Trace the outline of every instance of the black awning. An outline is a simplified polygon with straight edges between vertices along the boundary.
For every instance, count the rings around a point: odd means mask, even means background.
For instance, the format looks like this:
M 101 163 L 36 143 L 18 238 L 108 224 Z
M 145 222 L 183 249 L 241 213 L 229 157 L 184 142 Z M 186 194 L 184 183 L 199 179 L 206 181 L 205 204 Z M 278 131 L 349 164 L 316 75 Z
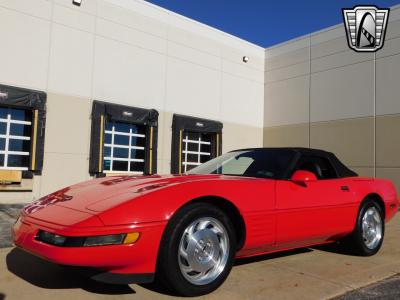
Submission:
M 174 114 L 172 127 L 174 132 L 181 130 L 185 130 L 197 132 L 212 133 L 219 133 L 222 131 L 223 125 L 221 122 L 217 121 L 200 118 L 181 115 L 177 114 Z
M 115 121 L 134 123 L 139 124 L 153 126 L 157 126 L 158 116 L 159 115 L 157 111 L 153 109 L 146 109 L 104 102 L 95 100 L 93 103 L 92 118 L 98 118 L 102 114 L 110 120 Z
M 46 93 L 39 91 L 26 89 L 15 87 L 3 85 L 0 84 L 0 104 L 3 105 L 23 108 L 24 109 L 36 109 L 46 111 Z

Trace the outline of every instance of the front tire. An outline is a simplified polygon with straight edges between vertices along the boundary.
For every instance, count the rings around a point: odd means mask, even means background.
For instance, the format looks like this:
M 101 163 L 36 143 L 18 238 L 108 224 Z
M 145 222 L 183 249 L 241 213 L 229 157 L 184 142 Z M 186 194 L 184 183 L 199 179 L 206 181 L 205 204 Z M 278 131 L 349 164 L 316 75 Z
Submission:
M 160 246 L 157 269 L 157 277 L 165 286 L 171 289 L 176 293 L 183 296 L 198 296 L 210 293 L 219 287 L 225 280 L 229 274 L 233 265 L 236 249 L 236 240 L 233 226 L 226 214 L 216 207 L 212 205 L 203 203 L 195 203 L 184 207 L 175 214 L 168 224 L 164 233 Z
M 374 200 L 367 199 L 362 204 L 359 211 L 357 219 L 356 227 L 352 234 L 348 238 L 347 245 L 351 251 L 360 256 L 370 256 L 376 254 L 381 247 L 383 242 L 385 229 L 384 218 L 384 214 L 380 205 L 378 205 Z

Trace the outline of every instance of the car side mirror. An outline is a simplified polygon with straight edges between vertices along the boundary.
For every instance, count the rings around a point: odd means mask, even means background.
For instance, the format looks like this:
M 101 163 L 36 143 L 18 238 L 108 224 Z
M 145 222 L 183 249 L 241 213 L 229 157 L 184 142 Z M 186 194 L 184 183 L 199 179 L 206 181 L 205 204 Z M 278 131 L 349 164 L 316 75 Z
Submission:
M 291 178 L 291 181 L 304 185 L 309 182 L 312 182 L 317 181 L 317 178 L 315 174 L 309 171 L 303 170 L 299 170 L 295 171 Z

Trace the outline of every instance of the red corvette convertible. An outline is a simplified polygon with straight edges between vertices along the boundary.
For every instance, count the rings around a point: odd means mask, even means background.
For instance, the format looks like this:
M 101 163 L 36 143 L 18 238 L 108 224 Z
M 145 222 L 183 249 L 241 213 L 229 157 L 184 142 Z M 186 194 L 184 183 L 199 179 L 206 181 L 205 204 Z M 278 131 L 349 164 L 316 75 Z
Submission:
M 179 294 L 188 296 L 201 295 L 215 290 L 227 277 L 236 258 L 289 249 L 333 242 L 341 240 L 356 254 L 367 256 L 375 254 L 381 247 L 384 235 L 385 223 L 393 217 L 399 205 L 395 187 L 389 180 L 360 177 L 341 163 L 333 154 L 325 151 L 299 148 L 262 148 L 238 150 L 225 154 L 194 169 L 185 175 L 120 177 L 109 177 L 89 181 L 71 186 L 44 197 L 26 206 L 13 228 L 14 241 L 17 246 L 33 254 L 58 264 L 90 267 L 99 271 L 92 278 L 101 281 L 127 284 L 150 282 L 156 278 Z

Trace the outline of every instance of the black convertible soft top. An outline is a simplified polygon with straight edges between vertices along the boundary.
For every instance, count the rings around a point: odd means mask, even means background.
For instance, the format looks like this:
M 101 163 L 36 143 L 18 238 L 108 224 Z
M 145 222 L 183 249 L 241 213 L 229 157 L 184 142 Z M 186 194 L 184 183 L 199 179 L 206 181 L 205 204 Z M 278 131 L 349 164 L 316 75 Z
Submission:
M 287 150 L 294 151 L 294 164 L 299 160 L 302 155 L 313 155 L 324 158 L 328 159 L 336 171 L 338 178 L 351 177 L 355 177 L 359 175 L 347 167 L 332 153 L 324 150 L 310 148 L 294 147 L 265 147 L 263 148 L 250 148 L 235 150 L 231 152 L 252 150 L 256 151 L 275 150 L 289 151 Z

